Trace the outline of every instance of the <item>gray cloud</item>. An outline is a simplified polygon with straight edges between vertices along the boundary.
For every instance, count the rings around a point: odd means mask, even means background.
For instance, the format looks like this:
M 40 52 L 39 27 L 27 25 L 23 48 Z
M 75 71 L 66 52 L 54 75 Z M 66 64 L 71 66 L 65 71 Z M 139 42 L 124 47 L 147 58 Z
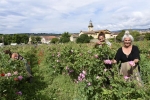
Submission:
M 121 29 L 132 28 L 149 28 L 150 26 L 150 15 L 149 11 L 150 7 L 150 3 L 149 0 L 144 0 L 146 1 L 140 0 L 128 0 L 124 1 L 112 0 L 93 0 L 89 1 L 85 0 L 77 0 L 73 1 L 67 0 L 0 0 L 0 33 L 13 33 L 36 32 L 34 33 L 43 32 L 54 32 L 61 33 L 66 31 L 71 32 L 79 32 L 82 30 L 87 30 L 87 27 L 90 19 L 92 20 L 94 27 L 95 31 L 97 29 L 120 30 Z

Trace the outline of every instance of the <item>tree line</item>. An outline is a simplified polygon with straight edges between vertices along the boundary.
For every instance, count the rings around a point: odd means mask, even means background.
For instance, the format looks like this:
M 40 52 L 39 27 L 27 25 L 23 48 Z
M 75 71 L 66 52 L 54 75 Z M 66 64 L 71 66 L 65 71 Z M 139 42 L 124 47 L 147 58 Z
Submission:
M 0 43 L 4 43 L 4 45 L 10 45 L 12 43 L 17 43 L 18 44 L 23 43 L 27 44 L 29 40 L 29 36 L 26 34 L 0 34 Z
M 18 44 L 23 43 L 27 44 L 29 41 L 29 37 L 31 37 L 31 43 L 33 44 L 37 43 L 41 43 L 41 37 L 39 36 L 32 36 L 31 34 L 31 36 L 27 34 L 0 34 L 0 43 L 4 43 L 4 45 L 10 45 L 12 43 L 16 43 Z M 53 38 L 51 41 L 51 43 L 65 43 L 70 42 L 70 36 L 71 36 L 69 32 L 65 32 L 62 34 L 61 35 L 59 39 L 57 38 Z M 135 41 L 146 40 L 150 40 L 150 33 L 146 33 L 143 35 L 142 35 L 137 31 L 130 31 L 130 34 L 133 36 Z M 88 34 L 82 34 L 78 37 L 77 37 L 75 42 L 78 43 L 89 43 L 92 38 L 93 40 L 93 37 L 91 36 L 86 35 Z M 121 40 L 125 32 L 125 30 L 123 30 L 116 36 L 118 37 L 110 39 L 110 41 L 121 42 Z

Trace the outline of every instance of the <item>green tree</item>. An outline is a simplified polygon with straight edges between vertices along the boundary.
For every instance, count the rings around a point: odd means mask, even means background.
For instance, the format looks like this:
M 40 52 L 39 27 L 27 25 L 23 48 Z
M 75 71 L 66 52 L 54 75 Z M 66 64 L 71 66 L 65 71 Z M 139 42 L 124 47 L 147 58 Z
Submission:
M 122 38 L 125 32 L 125 30 L 123 30 L 117 35 L 116 40 L 119 42 L 123 41 L 122 40 Z
M 69 32 L 64 32 L 61 36 L 60 40 L 59 41 L 59 42 L 64 43 L 66 43 L 70 41 L 70 36 Z
M 21 39 L 22 39 L 21 43 L 23 43 L 27 44 L 29 41 L 29 36 L 26 34 L 21 34 Z
M 13 35 L 7 34 L 6 35 L 2 35 L 4 36 L 3 41 L 4 39 L 4 44 L 6 45 L 10 45 L 11 44 L 12 36 Z
M 37 43 L 41 42 L 41 37 L 37 36 L 36 38 L 35 36 L 35 39 Z
M 77 38 L 76 43 L 89 43 L 91 39 L 91 37 L 86 34 L 82 34 Z
M 145 35 L 145 39 L 148 40 L 150 40 L 150 33 L 146 33 Z
M 36 43 L 36 39 L 35 36 L 31 36 L 31 43 L 34 43 L 32 44 Z
M 135 41 L 138 41 L 139 39 L 140 33 L 137 31 L 130 31 L 130 33 L 133 37 Z
M 93 39 L 93 37 L 91 36 L 88 37 L 91 39 Z
M 130 33 L 133 37 L 135 41 L 138 41 L 139 39 L 140 33 L 137 31 L 130 31 Z M 121 42 L 122 40 L 123 35 L 124 37 L 125 30 L 122 30 L 118 35 L 116 38 L 117 41 Z
M 11 43 L 17 43 L 17 40 L 18 34 L 13 34 L 11 39 Z
M 51 41 L 51 43 L 55 43 L 54 44 L 58 42 L 60 40 L 57 38 L 53 38 Z

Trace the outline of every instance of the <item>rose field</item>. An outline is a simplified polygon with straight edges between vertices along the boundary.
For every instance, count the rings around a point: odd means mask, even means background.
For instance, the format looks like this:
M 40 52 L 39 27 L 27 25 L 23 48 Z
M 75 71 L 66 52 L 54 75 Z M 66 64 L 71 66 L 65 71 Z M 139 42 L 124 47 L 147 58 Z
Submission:
M 97 48 L 94 48 L 94 43 L 82 44 L 71 43 L 61 44 L 53 44 L 29 45 L 5 46 L 0 48 L 0 100 L 150 100 L 150 41 L 138 41 L 133 43 L 138 46 L 140 50 L 140 55 L 141 59 L 139 63 L 140 65 L 140 74 L 143 82 L 143 86 L 138 85 L 137 81 L 128 81 L 122 76 L 118 75 L 118 71 L 119 69 L 117 64 L 112 64 L 112 69 L 107 69 L 104 65 L 111 65 L 111 61 L 110 63 L 109 60 L 113 59 L 118 48 L 121 47 L 122 43 L 112 43 L 112 47 L 111 49 L 106 46 Z M 25 58 L 30 66 L 32 71 L 33 78 L 30 84 L 27 80 L 27 74 L 25 68 L 24 62 L 16 60 L 11 60 L 8 55 L 4 54 L 4 50 L 9 49 L 13 52 L 17 52 Z M 109 79 L 109 84 L 107 83 Z

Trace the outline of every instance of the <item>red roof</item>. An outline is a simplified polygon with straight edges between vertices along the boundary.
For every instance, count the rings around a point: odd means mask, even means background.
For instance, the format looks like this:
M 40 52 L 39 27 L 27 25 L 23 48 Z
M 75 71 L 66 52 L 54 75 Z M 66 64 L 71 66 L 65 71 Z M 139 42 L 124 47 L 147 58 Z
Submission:
M 44 40 L 50 40 L 54 38 L 56 38 L 56 36 L 42 36 L 41 37 L 46 39 Z

